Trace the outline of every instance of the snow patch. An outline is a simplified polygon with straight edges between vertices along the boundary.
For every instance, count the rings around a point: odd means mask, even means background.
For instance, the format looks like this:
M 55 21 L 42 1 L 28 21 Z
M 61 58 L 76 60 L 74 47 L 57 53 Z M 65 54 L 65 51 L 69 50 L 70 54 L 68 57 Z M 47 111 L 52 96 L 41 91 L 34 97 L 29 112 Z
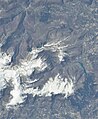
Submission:
M 25 92 L 26 93 L 33 94 L 34 97 L 35 95 L 42 96 L 51 96 L 53 94 L 64 94 L 65 98 L 66 98 L 72 94 L 74 93 L 74 88 L 73 90 L 74 86 L 73 83 L 71 79 L 69 80 L 66 78 L 64 79 L 63 80 L 59 74 L 53 78 L 51 77 L 43 87 L 44 88 L 40 89 L 37 87 L 36 89 L 32 88 L 28 88 Z
M 12 66 L 8 64 L 11 62 L 11 58 L 12 56 L 8 54 L 0 52 L 0 90 L 4 90 L 2 89 L 6 88 L 6 86 L 7 82 L 11 81 L 12 82 L 12 86 L 13 88 L 10 93 L 10 95 L 13 97 L 9 100 L 11 101 L 7 104 L 7 107 L 16 105 L 24 102 L 24 101 L 26 97 L 27 96 L 22 96 L 24 95 L 24 91 L 21 84 L 20 83 L 20 77 L 22 76 L 26 76 L 28 80 L 28 76 L 30 76 L 35 69 L 39 71 L 43 71 L 47 66 L 46 62 L 45 64 L 45 59 L 39 58 L 37 58 L 38 54 L 38 51 L 36 50 L 32 50 L 32 52 L 30 52 L 29 57 L 30 55 L 29 59 L 25 58 L 27 59 L 21 61 L 20 64 L 21 65 Z
M 39 87 L 36 87 L 36 89 L 32 87 L 30 88 L 25 85 L 25 87 L 22 87 L 21 82 L 20 84 L 20 79 L 23 75 L 24 76 L 29 84 L 36 82 L 38 79 L 33 80 L 35 81 L 30 81 L 29 78 L 29 76 L 33 73 L 35 69 L 40 72 L 41 71 L 45 70 L 47 67 L 46 60 L 41 57 L 38 57 L 38 53 L 44 50 L 51 50 L 58 53 L 58 57 L 61 63 L 63 60 L 64 55 L 65 57 L 64 48 L 68 47 L 66 46 L 60 46 L 60 45 L 62 41 L 58 41 L 58 42 L 50 44 L 47 44 L 41 48 L 32 48 L 32 50 L 24 60 L 20 60 L 20 64 L 18 65 L 13 66 L 10 64 L 12 55 L 0 52 L 0 90 L 4 90 L 2 89 L 6 88 L 7 82 L 11 81 L 13 83 L 11 84 L 10 84 L 13 88 L 10 93 L 10 94 L 12 97 L 7 105 L 7 107 L 14 106 L 18 104 L 20 104 L 24 102 L 26 97 L 26 94 L 32 94 L 34 97 L 35 95 L 42 96 L 50 96 L 53 94 L 64 94 L 65 98 L 66 98 L 72 94 L 73 94 L 74 90 L 74 88 L 73 90 L 74 85 L 71 79 L 66 79 L 68 78 L 63 79 L 59 74 L 57 75 L 53 78 L 52 77 L 43 85 L 42 89 L 39 89 Z
M 67 45 L 69 44 L 65 45 L 64 41 L 70 37 L 68 37 L 66 38 L 65 39 L 54 42 L 45 44 L 43 48 L 45 50 L 50 50 L 54 52 L 57 52 L 57 55 L 60 62 L 63 61 L 64 61 L 64 56 L 67 54 L 68 55 L 66 52 L 65 54 L 65 49 L 69 46 Z

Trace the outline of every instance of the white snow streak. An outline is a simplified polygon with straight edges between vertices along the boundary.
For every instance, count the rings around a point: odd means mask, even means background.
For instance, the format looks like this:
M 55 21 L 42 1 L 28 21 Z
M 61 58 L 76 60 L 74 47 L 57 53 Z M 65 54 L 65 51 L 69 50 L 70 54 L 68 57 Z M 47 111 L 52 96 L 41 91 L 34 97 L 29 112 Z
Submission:
M 20 85 L 20 80 L 21 76 L 25 76 L 27 78 L 27 82 L 30 83 L 34 83 L 37 79 L 34 80 L 34 82 L 28 80 L 28 76 L 30 76 L 35 69 L 39 71 L 42 71 L 46 69 L 47 65 L 45 61 L 45 59 L 43 59 L 40 57 L 38 57 L 38 53 L 44 50 L 51 50 L 55 52 L 56 50 L 58 53 L 58 57 L 60 61 L 63 61 L 63 58 L 65 54 L 63 50 L 64 46 L 60 47 L 57 46 L 61 43 L 60 42 L 56 42 L 58 43 L 47 44 L 41 48 L 38 49 L 34 48 L 32 50 L 28 55 L 26 59 L 25 60 L 21 60 L 19 65 L 13 66 L 7 64 L 10 63 L 11 59 L 12 56 L 5 53 L 0 52 L 0 90 L 2 90 L 7 87 L 7 82 L 11 81 L 13 83 L 11 84 L 10 84 L 13 88 L 10 93 L 10 94 L 12 97 L 7 105 L 7 107 L 16 105 L 24 102 L 26 95 L 24 97 L 24 94 L 32 94 L 34 97 L 35 95 L 42 96 L 51 96 L 53 94 L 64 94 L 66 98 L 72 94 L 74 92 L 73 87 L 74 87 L 73 83 L 71 79 L 66 79 L 68 78 L 62 79 L 61 76 L 59 74 L 53 78 L 52 77 L 43 85 L 42 89 L 38 89 L 40 88 L 38 87 L 37 86 L 35 90 L 33 87 L 29 88 L 25 87 L 23 90 L 21 83 Z M 67 47 L 66 45 L 65 47 Z
M 7 106 L 11 106 L 16 105 L 19 103 L 23 103 L 26 96 L 23 96 L 24 92 L 21 85 L 20 84 L 20 76 L 30 76 L 31 74 L 34 70 L 35 69 L 39 71 L 40 71 L 44 70 L 47 66 L 43 59 L 39 58 L 36 59 L 36 55 L 37 56 L 34 52 L 33 50 L 33 53 L 29 54 L 31 55 L 31 57 L 28 61 L 27 59 L 22 61 L 22 63 L 21 61 L 19 66 L 10 67 L 12 66 L 8 65 L 8 62 L 9 64 L 11 60 L 11 56 L 4 53 L 1 53 L 0 51 L 0 90 L 4 90 L 2 89 L 6 88 L 6 82 L 7 82 L 11 81 L 13 86 L 13 90 L 11 90 L 10 94 L 12 97 L 12 98 L 8 104 L 7 105 Z
M 67 81 L 69 80 L 66 78 L 64 79 L 63 80 L 59 74 L 56 76 L 54 77 L 56 78 L 52 78 L 52 76 L 48 81 L 43 87 L 44 88 L 40 89 L 37 87 L 36 89 L 32 88 L 28 88 L 25 92 L 26 93 L 30 93 L 31 94 L 32 92 L 33 96 L 37 95 L 42 96 L 51 96 L 53 94 L 64 94 L 65 98 L 66 98 L 72 94 L 73 94 L 74 90 L 73 88 L 74 86 L 72 80 Z

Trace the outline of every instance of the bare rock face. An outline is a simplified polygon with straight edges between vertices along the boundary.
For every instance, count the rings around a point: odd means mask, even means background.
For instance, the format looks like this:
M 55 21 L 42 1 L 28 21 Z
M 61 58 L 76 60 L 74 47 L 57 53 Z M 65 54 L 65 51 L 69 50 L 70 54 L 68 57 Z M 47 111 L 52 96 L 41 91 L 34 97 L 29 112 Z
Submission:
M 98 2 L 95 0 L 0 0 L 0 119 L 97 119 L 98 115 L 97 107 L 98 103 L 98 80 L 98 40 L 98 9 L 97 11 Z

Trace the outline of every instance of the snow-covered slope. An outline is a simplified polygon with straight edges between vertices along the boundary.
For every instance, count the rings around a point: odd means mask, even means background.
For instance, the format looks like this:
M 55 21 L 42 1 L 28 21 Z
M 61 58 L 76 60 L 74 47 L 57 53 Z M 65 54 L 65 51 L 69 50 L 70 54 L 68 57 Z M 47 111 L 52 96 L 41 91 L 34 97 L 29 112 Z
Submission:
M 33 84 L 34 82 L 30 80 L 30 76 L 36 69 L 39 72 L 44 71 L 48 66 L 46 62 L 46 59 L 43 58 L 38 56 L 38 53 L 44 50 L 48 49 L 46 46 L 45 47 L 37 49 L 38 48 L 32 48 L 32 50 L 25 59 L 20 61 L 19 65 L 14 65 L 14 66 L 10 63 L 11 61 L 11 57 L 13 57 L 9 54 L 4 53 L 0 52 L 0 78 L 1 76 L 0 83 L 0 90 L 2 90 L 7 87 L 7 82 L 11 82 L 10 86 L 14 88 L 10 91 L 10 94 L 12 97 L 9 102 L 8 101 L 7 107 L 12 106 L 23 103 L 26 100 L 24 99 L 28 96 L 25 94 L 32 94 L 32 96 L 38 95 L 39 96 L 51 96 L 53 94 L 64 94 L 64 95 L 66 98 L 74 92 L 73 87 L 74 87 L 73 83 L 71 79 L 68 80 L 67 78 L 60 78 L 62 77 L 58 74 L 53 78 L 54 77 L 49 78 L 45 84 L 43 85 L 42 89 L 39 89 L 39 86 L 35 88 L 34 89 Z M 25 77 L 26 81 L 29 84 L 31 84 L 31 87 L 26 87 L 26 83 L 24 87 L 20 82 L 21 77 Z M 60 57 L 60 60 L 64 60 L 63 59 L 64 54 L 61 53 L 59 57 L 58 58 Z M 50 48 L 51 51 L 51 46 L 49 46 Z M 55 47 L 54 47 L 55 49 L 57 48 Z M 24 80 L 24 78 L 21 79 Z M 62 52 L 64 51 L 60 51 Z M 35 80 L 37 80 L 36 78 Z

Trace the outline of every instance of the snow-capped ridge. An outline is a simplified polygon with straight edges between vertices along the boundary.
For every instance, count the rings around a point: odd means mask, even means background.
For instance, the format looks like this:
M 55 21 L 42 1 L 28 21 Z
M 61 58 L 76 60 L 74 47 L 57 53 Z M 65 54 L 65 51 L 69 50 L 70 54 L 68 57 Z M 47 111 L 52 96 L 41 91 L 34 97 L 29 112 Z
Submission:
M 25 92 L 25 93 L 29 93 L 33 95 L 34 97 L 35 95 L 42 96 L 51 96 L 53 94 L 64 94 L 65 98 L 66 98 L 72 94 L 74 93 L 74 85 L 71 79 L 70 78 L 69 82 L 67 78 L 64 79 L 64 81 L 58 73 L 54 78 L 50 77 L 52 78 L 48 78 L 50 79 L 44 84 L 42 89 L 39 89 L 37 86 L 36 89 L 32 88 L 28 88 Z
M 24 92 L 20 83 L 20 79 L 22 75 L 23 76 L 27 77 L 28 80 L 28 75 L 29 77 L 36 68 L 39 71 L 43 71 L 47 66 L 46 62 L 45 64 L 45 59 L 40 58 L 42 57 L 37 58 L 38 54 L 39 53 L 35 50 L 31 51 L 33 52 L 29 52 L 31 53 L 27 55 L 31 55 L 30 56 L 29 60 L 26 59 L 21 61 L 19 65 L 15 65 L 15 66 L 8 65 L 11 61 L 12 56 L 9 54 L 5 54 L 7 53 L 0 52 L 0 79 L 1 77 L 0 82 L 1 82 L 0 85 L 0 90 L 4 90 L 2 89 L 6 88 L 6 82 L 7 82 L 11 81 L 13 86 L 13 88 L 10 93 L 10 94 L 12 97 L 12 98 L 8 104 L 7 103 L 7 107 L 16 105 L 24 102 L 24 100 L 26 96 L 23 96 Z M 35 51 L 37 52 L 34 52 Z
M 13 89 L 10 92 L 10 94 L 12 97 L 10 101 L 8 102 L 7 107 L 14 106 L 18 104 L 20 104 L 24 102 L 26 97 L 26 94 L 32 94 L 34 97 L 35 95 L 42 96 L 50 96 L 53 94 L 63 94 L 65 97 L 66 98 L 72 94 L 73 94 L 74 90 L 74 88 L 73 90 L 74 85 L 71 79 L 66 79 L 68 78 L 63 79 L 58 73 L 53 79 L 53 77 L 49 78 L 47 82 L 43 85 L 42 89 L 41 89 L 38 87 L 34 88 L 33 85 L 30 89 L 29 87 L 25 85 L 25 87 L 23 88 L 20 82 L 20 80 L 22 76 L 26 78 L 27 83 L 30 84 L 35 82 L 39 79 L 35 79 L 34 82 L 29 80 L 29 76 L 33 73 L 35 69 L 39 72 L 44 71 L 48 66 L 45 59 L 41 57 L 39 57 L 39 53 L 43 51 L 44 50 L 52 50 L 58 52 L 58 57 L 60 61 L 63 61 L 63 58 L 65 54 L 64 49 L 68 45 L 64 46 L 60 46 L 61 41 L 60 41 L 55 44 L 56 43 L 51 44 L 53 45 L 53 47 L 48 45 L 44 46 L 41 48 L 32 48 L 32 50 L 25 59 L 20 60 L 20 61 L 19 65 L 11 66 L 11 64 L 9 64 L 11 61 L 12 55 L 1 52 L 0 53 L 0 79 L 1 77 L 0 84 L 0 90 L 4 90 L 2 89 L 6 88 L 6 82 L 7 82 L 11 81 L 13 86 L 12 85 Z M 59 48 L 58 46 L 59 44 Z M 22 80 L 24 80 L 23 78 Z

